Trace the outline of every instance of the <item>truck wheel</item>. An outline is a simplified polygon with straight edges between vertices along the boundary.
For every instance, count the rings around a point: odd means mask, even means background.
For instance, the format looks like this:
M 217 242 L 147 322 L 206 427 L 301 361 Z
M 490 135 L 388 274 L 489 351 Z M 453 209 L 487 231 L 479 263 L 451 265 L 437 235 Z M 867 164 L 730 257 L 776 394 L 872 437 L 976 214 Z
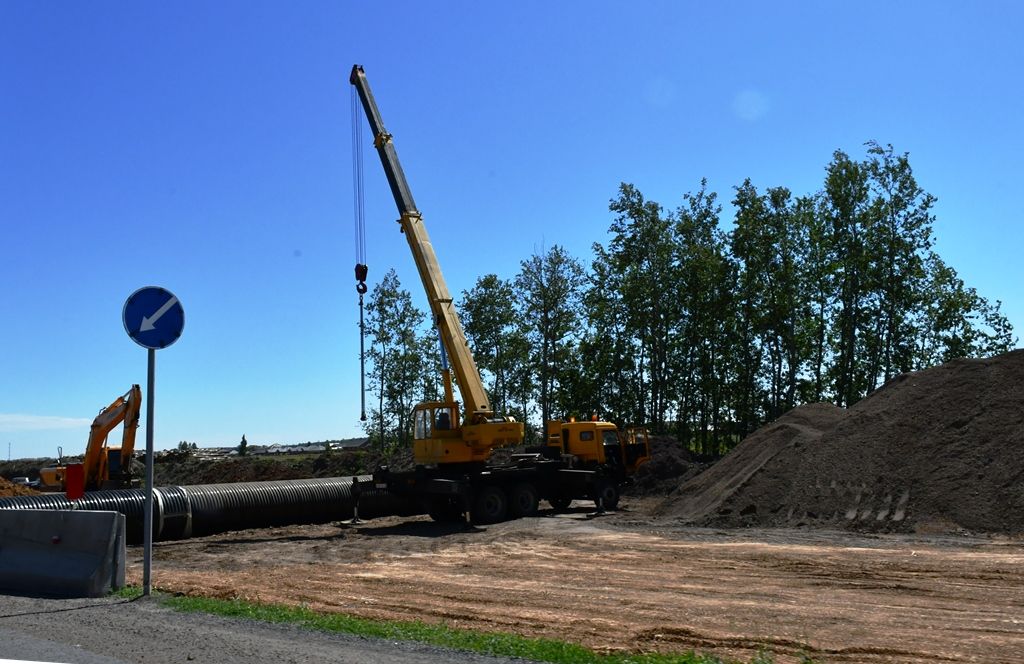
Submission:
M 504 491 L 499 487 L 491 485 L 482 487 L 477 493 L 472 512 L 473 522 L 479 524 L 488 524 L 503 521 L 506 517 L 508 509 L 508 500 Z
M 556 497 L 551 497 L 547 499 L 549 503 L 555 511 L 559 511 L 559 512 L 567 510 L 572 502 L 572 498 L 561 496 Z
M 460 502 L 448 497 L 435 497 L 430 504 L 428 512 L 432 520 L 442 523 L 448 523 L 461 521 L 463 517 L 462 508 Z
M 605 481 L 598 484 L 595 490 L 594 498 L 596 504 L 599 496 L 601 500 L 603 508 L 609 510 L 615 510 L 619 501 L 619 490 L 617 485 L 612 482 Z
M 539 500 L 537 490 L 532 484 L 523 482 L 514 486 L 510 493 L 510 497 L 509 510 L 513 518 L 532 516 L 536 513 Z

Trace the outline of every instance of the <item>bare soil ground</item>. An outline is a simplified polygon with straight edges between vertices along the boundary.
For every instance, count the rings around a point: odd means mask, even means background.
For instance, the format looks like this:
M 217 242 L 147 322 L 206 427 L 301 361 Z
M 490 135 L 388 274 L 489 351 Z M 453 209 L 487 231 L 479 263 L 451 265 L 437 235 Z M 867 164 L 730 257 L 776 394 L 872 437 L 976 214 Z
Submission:
M 19 484 L 15 484 L 1 477 L 0 478 L 0 497 L 20 496 L 37 495 L 39 492 L 32 488 Z
M 552 513 L 474 530 L 435 524 L 424 518 L 383 518 L 355 526 L 334 524 L 243 531 L 155 546 L 154 585 L 175 592 L 292 604 L 374 618 L 438 621 L 461 627 L 560 638 L 607 650 L 676 651 L 692 649 L 745 660 L 764 647 L 779 661 L 794 661 L 805 653 L 820 662 L 1024 662 L 1024 541 L 1010 538 L 914 534 L 874 534 L 814 529 L 742 529 L 726 531 L 684 526 L 649 514 L 658 499 L 627 498 L 620 512 L 589 520 L 585 508 L 557 516 Z M 133 549 L 129 578 L 141 577 L 141 549 Z

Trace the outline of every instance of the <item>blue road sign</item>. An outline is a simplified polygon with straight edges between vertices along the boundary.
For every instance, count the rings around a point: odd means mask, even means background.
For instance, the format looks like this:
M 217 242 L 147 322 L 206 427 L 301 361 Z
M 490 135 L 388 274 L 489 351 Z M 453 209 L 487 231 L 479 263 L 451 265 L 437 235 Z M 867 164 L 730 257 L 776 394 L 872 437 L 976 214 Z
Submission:
M 184 324 L 184 313 L 180 301 L 168 290 L 158 287 L 144 287 L 133 293 L 126 301 L 123 311 L 123 324 L 128 335 L 138 344 L 149 349 L 162 349 L 174 343 L 181 335 Z

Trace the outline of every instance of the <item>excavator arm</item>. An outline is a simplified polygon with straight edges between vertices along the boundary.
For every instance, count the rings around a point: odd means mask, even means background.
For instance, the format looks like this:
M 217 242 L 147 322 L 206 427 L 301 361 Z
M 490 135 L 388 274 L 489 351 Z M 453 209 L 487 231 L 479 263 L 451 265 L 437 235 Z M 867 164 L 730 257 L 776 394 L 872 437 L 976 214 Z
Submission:
M 122 461 L 129 464 L 134 450 L 135 434 L 138 425 L 141 402 L 141 388 L 136 384 L 126 393 L 118 397 L 98 414 L 91 427 L 83 464 L 85 484 L 86 488 L 99 488 L 109 477 L 109 450 L 105 449 L 108 435 L 115 427 L 124 422 L 124 429 L 120 451 Z

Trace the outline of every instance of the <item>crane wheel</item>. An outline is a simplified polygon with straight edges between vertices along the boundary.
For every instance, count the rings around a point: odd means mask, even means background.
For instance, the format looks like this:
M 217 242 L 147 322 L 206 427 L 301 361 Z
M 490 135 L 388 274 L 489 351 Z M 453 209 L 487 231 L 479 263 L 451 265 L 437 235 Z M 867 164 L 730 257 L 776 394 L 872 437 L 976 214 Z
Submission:
M 513 518 L 517 518 L 529 516 L 533 516 L 537 511 L 539 499 L 537 490 L 533 484 L 524 482 L 516 485 L 511 489 L 509 496 L 509 512 Z
M 508 498 L 504 490 L 497 486 L 489 485 L 481 488 L 476 494 L 472 511 L 473 522 L 477 524 L 488 524 L 495 523 L 505 520 L 508 512 Z
M 558 496 L 556 497 L 551 497 L 547 499 L 549 503 L 555 511 L 561 512 L 567 510 L 573 500 L 571 497 Z
M 617 508 L 620 496 L 618 486 L 614 482 L 608 481 L 603 481 L 596 486 L 593 497 L 596 505 L 599 498 L 601 499 L 603 508 L 609 510 L 613 510 Z
M 429 506 L 428 515 L 436 522 L 445 523 L 460 522 L 463 518 L 463 514 L 462 507 L 459 501 L 446 496 L 441 496 L 432 498 Z

